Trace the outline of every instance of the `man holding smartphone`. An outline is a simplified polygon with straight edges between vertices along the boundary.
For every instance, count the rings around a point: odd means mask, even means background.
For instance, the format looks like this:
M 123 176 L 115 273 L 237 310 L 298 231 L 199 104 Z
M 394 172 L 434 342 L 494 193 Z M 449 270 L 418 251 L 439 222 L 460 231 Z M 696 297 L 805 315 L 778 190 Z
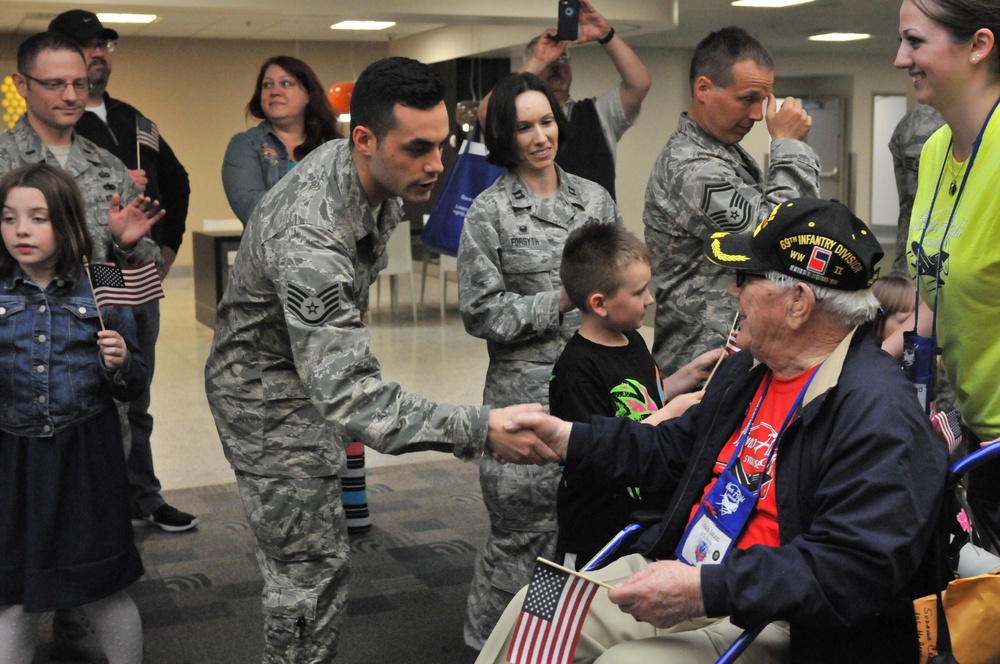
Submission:
M 571 21 L 572 3 L 560 3 L 559 30 L 549 29 L 526 45 L 524 65 L 517 71 L 535 73 L 550 87 L 570 123 L 574 140 L 559 146 L 556 162 L 566 171 L 601 184 L 615 198 L 616 146 L 622 135 L 637 119 L 643 102 L 652 84 L 650 75 L 645 65 L 589 0 L 579 0 L 577 14 L 579 18 L 577 37 L 573 41 L 559 40 L 568 17 Z M 573 79 L 568 48 L 570 43 L 578 45 L 593 41 L 601 45 L 621 76 L 620 84 L 597 97 L 577 101 L 570 98 L 570 87 Z M 479 105 L 478 114 L 481 126 L 485 122 L 488 94 Z

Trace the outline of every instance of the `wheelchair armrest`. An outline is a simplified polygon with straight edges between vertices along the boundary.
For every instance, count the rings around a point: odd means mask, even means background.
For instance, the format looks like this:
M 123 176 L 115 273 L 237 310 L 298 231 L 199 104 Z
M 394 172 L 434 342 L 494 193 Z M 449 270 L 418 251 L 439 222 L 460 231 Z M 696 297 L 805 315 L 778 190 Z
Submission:
M 1000 456 L 1000 442 L 994 441 L 994 442 L 978 449 L 951 465 L 951 471 L 954 475 L 961 476 L 970 470 L 999 456 Z

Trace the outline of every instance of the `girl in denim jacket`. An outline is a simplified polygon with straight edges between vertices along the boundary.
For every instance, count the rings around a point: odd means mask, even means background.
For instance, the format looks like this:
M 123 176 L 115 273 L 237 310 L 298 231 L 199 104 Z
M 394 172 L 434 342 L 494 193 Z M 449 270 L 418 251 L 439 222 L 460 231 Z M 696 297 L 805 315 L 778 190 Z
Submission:
M 147 370 L 136 350 L 133 316 L 126 308 L 105 307 L 102 322 L 82 262 L 92 249 L 79 188 L 65 171 L 40 163 L 13 170 L 0 180 L 1 224 L 4 251 L 0 252 L 0 664 L 31 664 L 37 626 L 43 612 L 79 606 L 86 611 L 111 664 L 140 664 L 142 657 L 141 625 L 137 609 L 124 589 L 140 577 L 144 569 L 134 544 L 129 517 L 128 488 L 120 425 L 113 399 L 128 400 L 141 392 Z M 145 213 L 131 204 L 117 213 L 130 224 Z

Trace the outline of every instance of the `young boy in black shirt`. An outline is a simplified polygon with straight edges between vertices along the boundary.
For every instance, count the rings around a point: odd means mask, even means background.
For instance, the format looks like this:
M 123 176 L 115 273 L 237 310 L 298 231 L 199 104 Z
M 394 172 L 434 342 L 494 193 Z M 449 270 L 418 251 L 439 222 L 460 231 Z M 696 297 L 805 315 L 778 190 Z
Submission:
M 638 329 L 643 324 L 646 309 L 654 301 L 647 288 L 651 279 L 649 249 L 636 237 L 619 225 L 592 223 L 573 231 L 566 241 L 559 274 L 570 299 L 582 312 L 582 326 L 567 344 L 554 367 L 550 385 L 550 414 L 567 420 L 586 422 L 594 415 L 622 417 L 654 423 L 678 416 L 701 398 L 702 392 L 689 392 L 705 379 L 723 351 L 708 351 L 661 382 L 658 369 Z M 668 498 L 642 487 L 613 488 L 594 485 L 565 471 L 557 496 L 558 543 L 557 554 L 568 568 L 581 569 L 629 520 L 629 514 L 637 509 L 663 510 Z

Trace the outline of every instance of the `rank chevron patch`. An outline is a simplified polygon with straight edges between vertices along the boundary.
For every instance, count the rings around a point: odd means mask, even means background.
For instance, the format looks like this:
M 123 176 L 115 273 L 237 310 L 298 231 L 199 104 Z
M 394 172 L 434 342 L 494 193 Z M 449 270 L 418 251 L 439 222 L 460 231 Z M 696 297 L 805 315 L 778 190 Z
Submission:
M 327 287 L 317 294 L 313 294 L 294 284 L 288 284 L 288 303 L 290 311 L 306 324 L 314 326 L 322 323 L 334 312 L 340 308 L 342 291 L 342 284 L 336 283 Z

